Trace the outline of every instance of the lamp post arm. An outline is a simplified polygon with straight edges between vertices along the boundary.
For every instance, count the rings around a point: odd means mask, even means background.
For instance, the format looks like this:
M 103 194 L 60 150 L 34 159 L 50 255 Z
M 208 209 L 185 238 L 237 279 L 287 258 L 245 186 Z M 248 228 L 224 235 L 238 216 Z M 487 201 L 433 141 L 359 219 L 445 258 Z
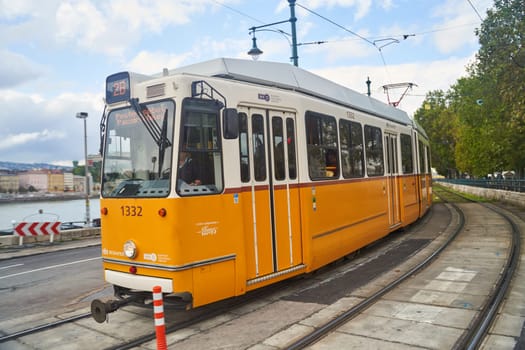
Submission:
M 285 23 L 291 21 L 289 20 L 285 20 L 281 21 L 268 24 L 261 25 L 259 26 L 255 26 L 248 29 L 252 32 L 253 32 L 259 29 L 271 26 Z

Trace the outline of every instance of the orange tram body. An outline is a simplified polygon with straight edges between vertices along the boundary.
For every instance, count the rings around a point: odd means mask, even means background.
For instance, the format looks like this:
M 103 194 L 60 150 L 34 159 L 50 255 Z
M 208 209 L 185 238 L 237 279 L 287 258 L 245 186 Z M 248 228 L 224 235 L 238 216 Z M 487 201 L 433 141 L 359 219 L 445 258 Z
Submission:
M 405 112 L 288 64 L 222 58 L 196 64 L 151 76 L 123 72 L 108 76 L 106 83 L 106 109 L 101 124 L 103 171 L 101 202 L 102 256 L 106 282 L 113 284 L 119 300 L 145 301 L 154 286 L 161 286 L 166 301 L 190 308 L 236 296 L 272 283 L 315 270 L 415 221 L 426 213 L 431 204 L 431 175 L 429 142 L 425 133 Z M 113 312 L 112 307 L 94 304 L 92 312 Z

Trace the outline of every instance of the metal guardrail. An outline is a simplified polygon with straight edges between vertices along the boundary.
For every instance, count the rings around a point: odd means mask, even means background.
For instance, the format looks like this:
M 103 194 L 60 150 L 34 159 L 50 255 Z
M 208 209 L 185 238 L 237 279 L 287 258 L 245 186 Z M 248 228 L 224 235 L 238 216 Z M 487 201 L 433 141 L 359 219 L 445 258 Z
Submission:
M 503 190 L 515 192 L 525 192 L 525 179 L 433 179 L 434 182 L 443 182 L 461 185 L 486 188 Z

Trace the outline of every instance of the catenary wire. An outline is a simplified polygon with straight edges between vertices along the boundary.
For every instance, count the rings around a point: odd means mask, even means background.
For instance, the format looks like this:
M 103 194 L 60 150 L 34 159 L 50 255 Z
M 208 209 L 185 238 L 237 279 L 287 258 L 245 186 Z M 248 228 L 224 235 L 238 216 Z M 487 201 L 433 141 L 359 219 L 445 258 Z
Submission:
M 471 1 L 472 0 L 467 0 L 467 1 L 470 5 L 474 11 L 480 19 L 482 22 L 483 20 L 483 19 L 478 11 Z

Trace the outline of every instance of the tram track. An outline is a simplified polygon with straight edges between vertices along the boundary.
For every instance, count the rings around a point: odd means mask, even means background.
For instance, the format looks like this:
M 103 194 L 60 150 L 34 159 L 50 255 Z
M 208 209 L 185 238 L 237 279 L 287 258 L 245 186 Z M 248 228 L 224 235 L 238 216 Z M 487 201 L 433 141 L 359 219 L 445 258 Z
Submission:
M 504 298 L 508 291 L 510 284 L 515 272 L 520 259 L 521 243 L 521 233 L 516 221 L 501 209 L 492 205 L 482 203 L 482 205 L 499 214 L 508 222 L 512 229 L 512 242 L 505 267 L 502 273 L 494 288 L 492 293 L 487 302 L 474 321 L 464 336 L 455 345 L 454 349 L 477 349 L 480 345 L 488 331 L 496 316 L 497 311 L 501 305 Z
M 193 316 L 186 320 L 173 323 L 166 327 L 166 334 L 170 334 L 182 329 L 197 325 L 225 313 L 229 310 L 242 307 L 251 303 L 257 300 L 262 296 L 267 296 L 277 290 L 286 288 L 296 282 L 296 280 L 287 280 L 271 285 L 265 288 L 258 289 L 245 295 L 229 300 L 222 301 L 210 307 L 207 312 Z M 15 340 L 21 338 L 34 335 L 92 317 L 91 311 L 68 317 L 55 321 L 39 325 L 9 334 L 0 336 L 0 344 Z M 122 350 L 135 348 L 156 338 L 156 333 L 154 331 L 122 342 L 116 345 L 103 348 L 106 350 Z M 149 307 L 144 306 L 139 308 L 145 310 Z M 166 311 L 174 310 L 167 306 Z M 0 346 L 1 350 L 4 347 Z
M 256 290 L 247 295 L 236 298 L 237 302 L 234 302 L 226 307 L 214 310 L 201 317 L 195 317 L 190 320 L 178 323 L 172 326 L 166 327 L 166 335 L 174 334 L 174 333 L 203 323 L 223 314 L 229 312 L 236 308 L 240 308 L 251 303 L 257 302 L 259 299 L 268 297 L 268 295 L 280 290 L 281 292 L 284 288 L 293 287 L 290 289 L 307 289 L 316 284 L 312 281 L 304 283 L 298 286 L 292 286 L 296 280 L 289 280 L 281 282 L 277 285 L 271 285 L 262 289 Z M 389 250 L 400 245 L 408 239 L 402 233 L 397 237 L 393 239 L 392 235 L 386 237 L 382 240 L 362 249 L 364 251 L 370 250 L 374 251 L 377 245 L 385 244 L 385 246 L 372 253 L 368 251 L 372 256 L 368 259 L 373 260 L 382 255 Z M 135 348 L 155 339 L 155 332 L 151 333 L 126 342 L 110 347 L 104 349 L 106 350 L 122 350 Z M 337 268 L 344 268 L 344 265 L 352 265 L 351 260 L 343 259 L 344 262 L 335 262 L 326 267 L 322 270 L 321 274 L 326 276 L 318 278 L 319 272 L 316 272 L 314 279 L 318 279 L 317 283 L 322 283 L 327 280 L 336 272 Z M 412 229 L 425 223 L 422 222 L 413 225 Z M 352 256 L 359 255 L 361 252 L 355 252 Z M 406 273 L 406 278 L 410 277 L 411 273 Z M 292 291 L 286 294 L 291 295 L 296 292 Z M 431 261 L 433 257 L 429 257 L 427 263 Z M 282 296 L 286 299 L 286 295 Z M 417 250 L 414 254 L 420 250 Z
M 294 283 L 294 280 L 286 280 L 276 284 L 268 286 L 268 287 L 256 290 L 243 296 L 219 303 L 220 306 L 216 307 L 212 306 L 209 311 L 186 320 L 167 326 L 166 325 L 165 334 L 172 334 L 180 330 L 194 326 L 210 320 L 227 312 L 233 309 L 242 307 L 256 301 L 262 296 L 267 296 L 275 291 L 289 286 Z M 107 347 L 103 350 L 124 350 L 133 349 L 148 342 L 156 339 L 156 334 L 154 330 L 153 332 L 149 333 L 121 343 L 114 346 Z
M 88 313 L 84 313 L 61 319 L 56 321 L 43 324 L 19 331 L 6 335 L 0 336 L 0 344 L 13 340 L 26 336 L 41 332 L 61 326 L 84 319 L 91 317 L 91 312 L 86 312 Z
M 423 270 L 443 252 L 456 238 L 465 227 L 465 215 L 462 209 L 451 200 L 457 199 L 461 202 L 479 202 L 456 193 L 440 187 L 442 193 L 437 196 L 452 207 L 458 213 L 460 220 L 456 229 L 439 249 L 405 273 L 389 284 L 346 311 L 322 325 L 318 326 L 314 331 L 286 346 L 288 350 L 302 349 L 311 346 L 342 325 L 348 322 L 376 303 L 385 295 L 394 289 L 407 279 Z M 502 216 L 512 228 L 512 243 L 504 269 L 484 305 L 471 322 L 464 333 L 457 341 L 452 349 L 478 349 L 488 331 L 506 294 L 519 261 L 520 249 L 520 229 L 514 220 L 502 210 L 495 206 L 482 203 L 482 205 Z
M 209 311 L 202 315 L 197 316 L 185 321 L 178 322 L 170 326 L 166 326 L 166 334 L 170 335 L 182 330 L 190 328 L 211 320 L 226 313 L 231 312 L 254 303 L 275 293 L 278 293 L 284 296 L 293 294 L 295 290 L 300 289 L 310 288 L 311 286 L 329 279 L 331 275 L 335 273 L 338 268 L 343 268 L 347 265 L 352 265 L 352 258 L 360 255 L 369 253 L 375 257 L 370 257 L 371 261 L 376 257 L 384 254 L 390 249 L 394 249 L 407 239 L 401 235 L 395 238 L 391 235 L 379 241 L 349 255 L 349 257 L 332 263 L 311 275 L 283 281 L 263 288 L 255 290 L 245 295 L 235 298 L 230 301 L 222 302 L 211 306 Z M 148 342 L 155 340 L 156 335 L 154 331 L 149 333 L 128 341 L 123 342 L 117 345 L 105 348 L 104 350 L 124 350 L 136 348 Z M 421 222 L 413 224 L 413 228 L 425 224 Z M 383 243 L 385 247 L 375 249 Z M 290 288 L 290 292 L 284 292 L 282 291 Z M 216 306 L 226 303 L 226 306 Z
M 278 300 L 298 289 L 310 288 L 317 283 L 321 283 L 326 278 L 333 278 L 325 275 L 336 273 L 338 268 L 347 270 L 352 269 L 351 264 L 363 264 L 363 260 L 373 260 L 373 257 L 364 258 L 363 255 L 383 255 L 387 250 L 400 245 L 402 241 L 412 234 L 404 232 L 392 236 L 396 239 L 391 239 L 392 235 L 387 237 L 385 246 L 377 242 L 373 247 L 365 249 L 366 254 L 360 254 L 355 261 L 350 260 L 343 263 L 334 264 L 334 268 L 328 267 L 320 273 L 304 278 L 285 281 L 274 286 L 255 291 L 247 295 L 220 303 L 202 313 L 198 312 L 194 313 L 195 317 L 176 322 L 167 323 L 166 333 L 171 337 L 181 334 L 182 343 L 177 342 L 172 345 L 176 348 L 185 348 L 184 339 L 189 339 L 187 335 L 188 331 L 201 329 L 203 324 L 217 322 L 212 319 L 224 318 L 224 314 L 244 314 L 237 310 L 247 306 L 255 315 L 260 308 L 252 306 L 262 299 Z M 383 290 L 374 292 L 370 299 L 364 300 L 336 318 L 329 321 L 326 326 L 317 325 L 314 332 L 307 336 L 310 340 L 301 339 L 293 343 L 278 348 L 298 349 L 308 347 L 323 339 L 326 334 L 333 332 L 346 323 L 351 321 L 357 314 L 361 314 L 372 306 L 387 293 L 394 290 L 405 280 L 418 274 L 418 270 L 414 267 L 407 271 L 395 282 Z M 457 205 L 453 201 L 464 203 L 468 203 L 467 199 L 458 200 L 453 194 L 447 194 L 447 199 L 442 199 L 449 211 L 454 213 L 457 219 L 445 235 L 439 239 L 440 249 L 431 255 L 427 256 L 421 264 L 423 269 L 432 263 L 446 247 L 443 241 L 452 242 L 462 229 L 464 225 L 464 215 L 460 208 L 453 208 Z M 471 322 L 472 326 L 479 323 L 480 327 L 468 327 L 469 331 L 474 328 L 484 329 L 482 333 L 466 332 L 458 339 L 455 349 L 466 348 L 473 349 L 479 346 L 479 341 L 483 341 L 484 334 L 490 326 L 491 322 L 480 316 L 478 320 Z M 151 342 L 155 340 L 155 334 L 151 332 L 134 338 L 120 339 L 116 345 L 99 347 L 109 350 L 138 348 L 142 346 L 151 346 Z M 484 303 L 489 312 L 493 316 L 505 293 L 494 301 L 488 301 Z M 16 333 L 11 335 L 6 341 L 28 335 Z M 82 321 L 82 327 L 93 328 L 89 323 Z M 495 290 L 500 289 L 500 285 L 509 282 L 498 282 Z M 519 252 L 509 252 L 509 255 L 519 256 Z M 210 331 L 215 327 L 222 327 L 218 322 L 216 326 L 206 329 Z M 170 319 L 179 316 L 167 314 Z M 482 204 L 491 207 L 496 207 L 492 204 Z M 431 210 L 427 218 L 434 214 Z M 512 231 L 517 231 L 519 237 L 519 231 L 515 227 Z M 42 330 L 36 329 L 33 334 L 37 333 Z M 424 221 L 415 225 L 424 225 Z M 501 275 L 512 275 L 506 272 Z M 393 270 L 399 270 L 394 265 Z M 478 345 L 472 345 L 475 340 Z M 85 313 L 84 318 L 90 315 Z M 144 324 L 149 324 L 147 319 Z M 147 312 L 144 316 L 148 318 Z M 209 344 L 203 346 L 210 347 Z M 269 297 L 272 293 L 276 294 Z
M 174 322 L 167 322 L 166 333 L 172 334 L 180 330 L 201 324 L 225 313 L 252 303 L 256 303 L 260 298 L 266 298 L 273 293 L 277 293 L 282 294 L 283 290 L 291 289 L 293 294 L 294 288 L 309 288 L 304 285 L 311 285 L 330 277 L 327 277 L 338 268 L 343 268 L 347 265 L 352 265 L 352 259 L 343 259 L 329 265 L 321 270 L 311 275 L 285 281 L 253 291 L 243 296 L 217 303 L 208 308 L 206 312 L 202 315 L 193 316 L 186 320 Z M 10 334 L 0 338 L 0 343 L 20 338 L 34 335 L 38 336 L 38 333 L 90 317 L 90 313 L 85 313 L 80 315 L 53 322 Z M 403 235 L 399 235 L 395 238 L 391 235 L 384 239 L 357 252 L 350 255 L 355 258 L 364 255 L 380 255 L 384 254 L 384 250 L 393 249 L 403 241 Z M 136 337 L 132 339 L 122 340 L 118 344 L 103 348 L 107 350 L 115 350 L 132 349 L 155 339 L 155 333 L 153 331 L 146 334 Z M 168 312 L 166 313 L 169 318 L 177 317 Z M 413 226 L 416 227 L 424 224 L 421 222 Z M 387 247 L 380 247 L 383 243 Z M 86 321 L 82 326 L 86 327 Z M 59 328 L 56 332 L 60 332 Z M 375 259 L 371 257 L 368 259 Z
M 388 285 L 379 290 L 350 309 L 323 325 L 319 327 L 313 332 L 291 344 L 286 349 L 291 350 L 302 349 L 314 343 L 344 323 L 349 321 L 361 313 L 366 309 L 375 303 L 384 295 L 396 287 L 407 279 L 420 271 L 435 259 L 456 237 L 464 227 L 465 221 L 464 213 L 458 207 L 453 205 L 459 216 L 459 222 L 455 230 L 441 246 L 424 260 L 399 277 Z

